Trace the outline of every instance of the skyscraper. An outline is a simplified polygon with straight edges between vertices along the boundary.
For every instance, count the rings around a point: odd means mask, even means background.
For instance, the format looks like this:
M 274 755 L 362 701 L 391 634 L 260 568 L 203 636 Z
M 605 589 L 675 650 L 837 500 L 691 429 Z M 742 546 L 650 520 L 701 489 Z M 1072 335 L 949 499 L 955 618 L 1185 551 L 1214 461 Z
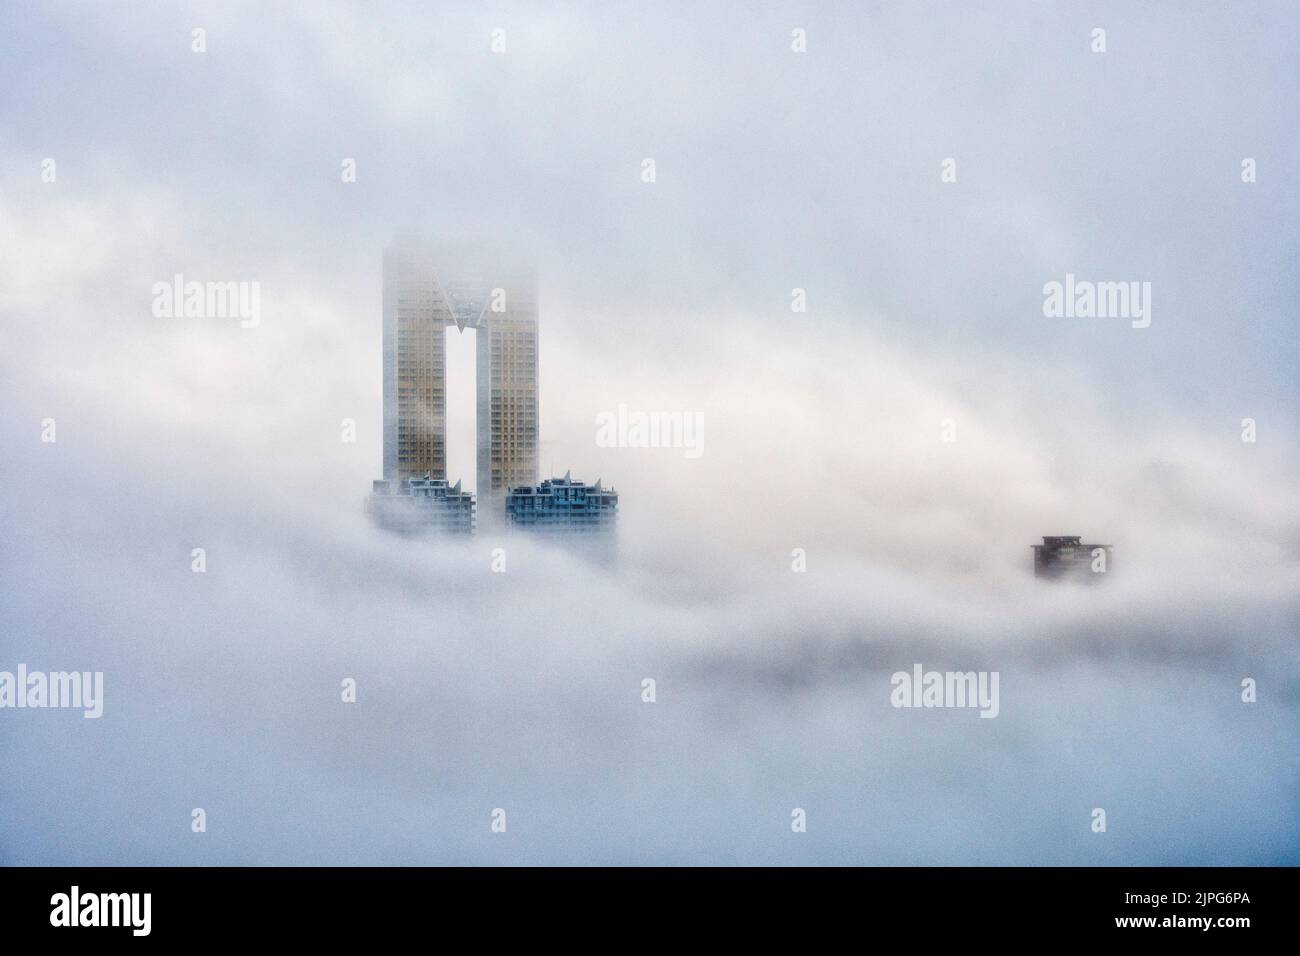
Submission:
M 385 250 L 383 266 L 383 479 L 399 482 L 419 477 L 447 479 L 446 362 L 446 329 L 453 324 L 461 333 L 472 328 L 476 337 L 477 495 L 480 515 L 496 521 L 502 517 L 506 492 L 513 486 L 536 483 L 538 470 L 538 314 L 535 276 L 528 270 L 402 245 L 394 245 Z
M 604 487 L 600 479 L 591 485 L 572 479 L 570 471 L 561 478 L 549 478 L 534 487 L 525 485 L 512 488 L 506 500 L 506 512 L 509 526 L 516 528 L 564 534 L 613 531 L 617 520 L 618 494 L 613 488 Z

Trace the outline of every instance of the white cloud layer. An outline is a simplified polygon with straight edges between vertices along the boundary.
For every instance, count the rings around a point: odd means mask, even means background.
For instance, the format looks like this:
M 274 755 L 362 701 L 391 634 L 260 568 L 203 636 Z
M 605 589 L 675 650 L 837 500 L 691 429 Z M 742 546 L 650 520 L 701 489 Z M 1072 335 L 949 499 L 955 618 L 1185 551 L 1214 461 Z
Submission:
M 998 27 L 946 7 L 950 33 L 920 14 L 842 8 L 810 18 L 807 60 L 790 60 L 784 11 L 745 19 L 726 6 L 628 21 L 596 11 L 456 8 L 434 19 L 316 4 L 255 18 L 236 5 L 192 10 L 58 7 L 9 13 L 17 93 L 0 112 L 0 488 L 0 666 L 105 671 L 105 715 L 0 712 L 0 861 L 15 863 L 1296 863 L 1300 497 L 1296 495 L 1295 196 L 1271 183 L 1243 196 L 1235 165 L 1250 149 L 1280 167 L 1297 143 L 1276 114 L 1297 84 L 1278 35 L 1297 31 L 1282 7 L 1264 10 L 1279 29 L 1223 30 L 1201 19 L 1111 11 L 1113 57 L 1088 60 L 1081 18 L 1034 9 Z M 599 562 L 492 535 L 448 547 L 393 540 L 365 524 L 361 501 L 379 466 L 379 249 L 396 230 L 441 237 L 462 232 L 536 250 L 542 266 L 541 382 L 543 460 L 619 488 L 623 509 L 618 560 Z M 1157 310 L 1149 330 L 1043 319 L 1039 288 L 1067 271 L 1155 282 Z M 891 709 L 889 674 L 912 667 L 1001 672 L 1001 715 Z M 263 322 L 155 319 L 149 287 L 176 274 L 261 283 Z M 596 447 L 596 415 L 620 406 L 703 415 L 703 452 Z M 1099 589 L 1037 583 L 1028 547 L 1044 534 L 1077 534 L 1115 544 L 1114 574 Z M 1256 90 L 1251 123 L 1227 115 L 1233 84 Z M 510 52 L 497 63 L 484 51 L 496 17 L 509 28 Z M 956 153 L 962 174 L 952 193 L 939 192 L 938 159 Z M 23 69 L 45 57 L 64 67 L 42 90 Z M 187 51 L 190 25 L 208 26 L 206 60 Z M 354 191 L 336 181 L 341 157 L 360 159 Z M 663 170 L 653 188 L 635 178 L 646 154 Z M 791 288 L 809 289 L 809 313 L 789 312 Z M 508 834 L 489 832 L 491 808 L 507 808 Z M 790 833 L 791 808 L 808 809 L 808 833 Z M 210 832 L 191 834 L 189 809 L 202 806 Z M 489 572 L 494 546 L 507 547 L 508 573 Z M 192 547 L 208 550 L 207 574 L 190 573 Z M 358 680 L 358 703 L 339 702 L 342 678 Z M 45 155 L 58 157 L 57 183 L 39 181 Z M 358 421 L 358 444 L 340 442 L 341 419 Z M 1258 680 L 1259 702 L 1240 702 L 1242 678 Z M 1258 420 L 1258 442 L 1241 442 L 1241 418 Z M 1088 830 L 1096 806 L 1108 810 L 1107 834 Z M 807 550 L 808 573 L 790 572 L 792 548 Z M 58 443 L 40 443 L 44 418 L 57 420 Z M 657 680 L 657 703 L 639 699 L 645 677 Z

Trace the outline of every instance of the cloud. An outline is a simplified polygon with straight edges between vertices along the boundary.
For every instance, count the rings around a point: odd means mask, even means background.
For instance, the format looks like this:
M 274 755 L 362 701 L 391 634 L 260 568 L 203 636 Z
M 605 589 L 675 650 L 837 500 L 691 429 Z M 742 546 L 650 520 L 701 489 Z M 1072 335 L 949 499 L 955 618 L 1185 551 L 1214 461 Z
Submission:
M 1288 247 L 1256 235 L 1295 204 L 1271 183 L 1242 196 L 1234 153 L 1294 154 L 1271 110 L 1295 90 L 1276 30 L 1229 39 L 1251 56 L 1219 58 L 1212 28 L 1111 11 L 1115 57 L 1075 61 L 1075 19 L 1037 9 L 999 28 L 959 12 L 946 33 L 920 15 L 843 9 L 809 18 L 810 54 L 792 60 L 784 11 L 741 19 L 730 7 L 663 17 L 501 7 L 511 52 L 493 61 L 476 7 L 437 15 L 317 5 L 251 18 L 237 6 L 207 13 L 208 58 L 188 52 L 190 18 L 163 8 L 135 17 L 58 7 L 17 13 L 27 59 L 44 50 L 67 68 L 41 105 L 26 79 L 0 116 L 11 135 L 0 174 L 0 479 L 0 665 L 105 671 L 105 716 L 69 727 L 60 712 L 5 712 L 0 860 L 24 863 L 1227 863 L 1294 862 L 1299 514 L 1296 487 L 1294 361 L 1278 318 L 1295 291 Z M 403 228 L 436 238 L 468 234 L 540 260 L 543 461 L 617 486 L 622 496 L 619 554 L 611 562 L 488 532 L 465 544 L 395 541 L 365 523 L 361 501 L 379 466 L 379 251 Z M 1158 312 L 1150 330 L 1045 321 L 1038 290 L 1066 270 L 1156 281 Z M 889 674 L 913 666 L 1001 672 L 1001 716 L 891 709 Z M 179 272 L 200 280 L 260 282 L 262 323 L 153 318 L 150 286 Z M 1115 572 L 1100 589 L 1042 585 L 1031 578 L 1029 546 L 1044 534 L 1080 534 L 1115 544 Z M 703 416 L 703 451 L 597 447 L 596 416 L 619 406 Z M 1260 91 L 1253 142 L 1178 158 L 1206 137 L 1198 111 L 1236 78 Z M 957 192 L 939 192 L 938 160 L 959 156 Z M 342 156 L 359 158 L 354 191 L 337 181 Z M 651 188 L 635 177 L 648 154 L 663 174 Z M 58 183 L 39 182 L 39 159 L 58 156 Z M 1113 821 L 1104 838 L 1087 829 L 1095 805 Z M 808 809 L 808 834 L 790 833 L 791 808 Z M 1208 75 L 1185 100 L 1186 61 Z M 492 808 L 508 809 L 508 834 L 489 832 Z M 189 832 L 194 806 L 208 810 L 209 833 Z M 1132 44 L 1143 43 L 1143 83 L 1134 86 Z M 1259 702 L 1240 702 L 1242 678 L 1259 681 Z M 809 312 L 790 311 L 792 288 L 808 289 Z M 343 677 L 358 680 L 357 704 L 338 699 Z M 208 572 L 190 572 L 191 548 L 207 549 Z M 1258 418 L 1259 441 L 1240 441 L 1244 416 Z M 494 546 L 507 548 L 508 573 L 490 572 Z M 1166 165 L 1147 171 L 1140 156 L 1157 145 Z M 340 441 L 342 419 L 358 422 L 357 444 Z M 44 418 L 57 420 L 58 442 L 39 441 Z M 62 28 L 84 43 L 75 53 L 54 41 Z M 792 549 L 805 549 L 808 572 L 791 572 Z M 1204 218 L 1183 220 L 1191 188 Z

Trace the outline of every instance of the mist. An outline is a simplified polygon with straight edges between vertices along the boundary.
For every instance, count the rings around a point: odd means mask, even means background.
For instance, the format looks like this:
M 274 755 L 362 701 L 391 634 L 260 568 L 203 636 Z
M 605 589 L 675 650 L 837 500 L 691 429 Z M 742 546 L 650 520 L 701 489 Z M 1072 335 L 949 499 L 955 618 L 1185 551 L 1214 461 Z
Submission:
M 1299 862 L 1300 498 L 1297 492 L 1296 192 L 1281 174 L 1296 150 L 1295 12 L 1278 3 L 1242 14 L 1150 7 L 784 6 L 442 7 L 70 5 L 7 9 L 0 37 L 10 92 L 0 110 L 0 669 L 104 671 L 103 717 L 47 709 L 0 712 L 0 862 L 8 864 L 1293 864 Z M 363 499 L 380 470 L 380 253 L 396 235 L 472 243 L 539 266 L 542 471 L 612 484 L 621 493 L 617 549 L 605 556 L 487 529 L 467 541 L 394 538 L 366 522 Z M 1041 288 L 1067 275 L 1152 282 L 1152 323 L 1044 317 Z M 150 286 L 175 276 L 260 283 L 260 323 L 151 315 Z M 1000 713 L 891 707 L 891 674 L 924 669 L 999 673 Z M 620 407 L 699 416 L 700 449 L 601 447 L 597 420 Z M 1058 533 L 1114 544 L 1115 564 L 1097 586 L 1035 580 L 1029 546 Z M 473 413 L 463 381 L 451 384 L 452 479 L 473 483 Z M 1108 28 L 1109 52 L 1088 52 L 1093 20 Z M 1239 180 L 1241 157 L 1259 158 L 1259 182 Z M 791 54 L 792 28 L 807 29 L 808 53 Z M 191 51 L 192 27 L 207 29 L 207 52 Z M 957 182 L 940 181 L 944 158 L 957 158 Z

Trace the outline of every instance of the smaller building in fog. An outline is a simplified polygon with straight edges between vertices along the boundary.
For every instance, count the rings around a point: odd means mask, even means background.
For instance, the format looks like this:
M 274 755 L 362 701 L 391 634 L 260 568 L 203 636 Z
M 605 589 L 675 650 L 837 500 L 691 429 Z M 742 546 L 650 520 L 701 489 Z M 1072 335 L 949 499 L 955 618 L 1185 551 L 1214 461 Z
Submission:
M 1034 571 L 1036 577 L 1053 579 L 1066 577 L 1074 579 L 1098 580 L 1112 569 L 1112 545 L 1083 543 L 1080 536 L 1043 536 L 1043 544 L 1031 546 L 1034 553 Z
M 506 521 L 511 528 L 558 533 L 599 533 L 614 531 L 618 509 L 618 495 L 614 488 L 604 488 L 599 480 L 589 485 L 571 478 L 571 473 L 567 471 L 564 477 L 547 479 L 536 486 L 517 486 L 510 489 L 506 499 Z
M 372 492 L 367 501 L 367 512 L 376 523 L 387 530 L 413 534 L 430 532 L 448 534 L 471 534 L 475 531 L 475 494 L 462 491 L 460 480 L 452 487 L 445 479 L 433 478 L 426 474 L 423 478 L 374 480 Z

